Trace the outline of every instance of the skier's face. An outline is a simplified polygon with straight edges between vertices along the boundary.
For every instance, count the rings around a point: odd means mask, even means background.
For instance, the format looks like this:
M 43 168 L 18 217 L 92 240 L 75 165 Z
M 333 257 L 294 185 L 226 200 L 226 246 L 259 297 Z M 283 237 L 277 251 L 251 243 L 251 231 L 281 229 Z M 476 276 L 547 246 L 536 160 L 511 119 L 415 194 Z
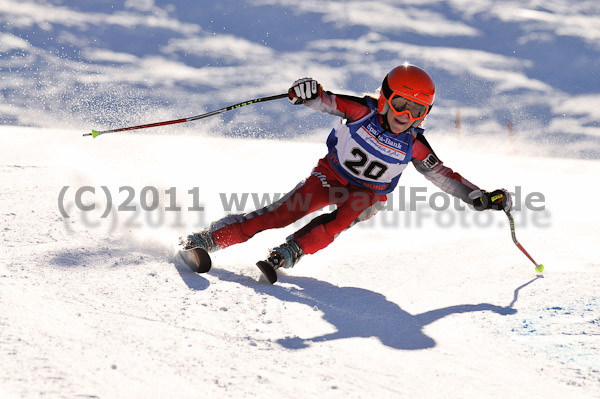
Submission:
M 410 128 L 413 122 L 406 113 L 399 115 L 395 114 L 394 112 L 388 111 L 386 115 L 387 121 L 391 132 L 397 134 L 402 133 Z

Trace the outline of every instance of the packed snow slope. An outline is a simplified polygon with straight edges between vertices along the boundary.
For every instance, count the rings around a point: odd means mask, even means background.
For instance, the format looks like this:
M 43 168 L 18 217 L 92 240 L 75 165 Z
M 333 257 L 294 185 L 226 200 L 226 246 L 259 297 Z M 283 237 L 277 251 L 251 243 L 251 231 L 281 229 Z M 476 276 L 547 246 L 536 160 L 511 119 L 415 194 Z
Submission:
M 4 188 L 0 196 L 0 332 L 0 393 L 3 398 L 68 397 L 128 398 L 135 397 L 186 398 L 209 397 L 389 397 L 472 398 L 489 397 L 600 398 L 600 265 L 597 254 L 600 218 L 592 200 L 600 168 L 597 161 L 542 158 L 509 143 L 430 136 L 430 141 L 444 162 L 486 189 L 505 187 L 520 194 L 520 211 L 514 210 L 519 241 L 547 271 L 537 276 L 533 265 L 513 244 L 504 213 L 442 210 L 443 198 L 410 166 L 402 177 L 406 198 L 401 198 L 402 187 L 393 194 L 390 207 L 342 234 L 328 249 L 306 257 L 293 269 L 280 273 L 280 281 L 271 287 L 253 264 L 302 224 L 260 234 L 246 243 L 215 253 L 212 272 L 200 276 L 187 269 L 176 255 L 176 238 L 242 206 L 231 201 L 248 193 L 246 211 L 254 208 L 253 200 L 287 191 L 306 176 L 326 148 L 321 142 L 220 138 L 198 123 L 177 135 L 127 133 L 84 138 L 78 130 L 42 129 L 7 126 L 0 128 L 0 180 Z M 534 211 L 526 208 L 526 197 L 535 196 Z M 409 201 L 411 191 L 426 200 Z

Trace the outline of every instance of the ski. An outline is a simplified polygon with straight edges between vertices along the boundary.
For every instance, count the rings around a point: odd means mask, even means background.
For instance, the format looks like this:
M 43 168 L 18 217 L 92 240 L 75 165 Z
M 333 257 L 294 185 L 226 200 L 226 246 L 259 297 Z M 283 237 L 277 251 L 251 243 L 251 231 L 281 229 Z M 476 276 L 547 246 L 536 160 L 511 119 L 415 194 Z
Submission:
M 203 249 L 199 247 L 188 249 L 182 249 L 178 251 L 185 264 L 193 271 L 197 273 L 206 273 L 211 269 L 212 261 L 209 254 Z
M 203 249 L 199 247 L 188 249 L 183 249 L 179 250 L 179 254 L 184 262 L 190 269 L 196 273 L 205 273 L 210 271 L 212 264 L 211 256 Z M 269 262 L 263 261 L 256 262 L 256 264 L 270 284 L 277 282 L 278 277 L 275 269 Z
M 275 268 L 269 263 L 265 261 L 260 261 L 256 263 L 257 267 L 259 268 L 270 284 L 274 284 L 276 282 L 278 277 Z

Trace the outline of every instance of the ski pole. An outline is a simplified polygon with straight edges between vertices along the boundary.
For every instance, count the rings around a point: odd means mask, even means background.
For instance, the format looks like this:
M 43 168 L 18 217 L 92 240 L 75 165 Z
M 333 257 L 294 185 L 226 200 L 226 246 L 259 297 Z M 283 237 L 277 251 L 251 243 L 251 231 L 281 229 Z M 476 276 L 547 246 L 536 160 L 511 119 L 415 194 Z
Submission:
M 288 93 L 263 97 L 250 100 L 236 104 L 203 114 L 190 117 L 172 120 L 141 125 L 102 131 L 91 130 L 93 132 L 83 134 L 83 136 L 91 136 L 94 138 L 102 134 L 113 133 L 155 127 L 189 122 L 205 118 L 223 113 L 229 111 L 237 109 L 244 106 L 260 102 L 264 102 L 288 97 Z
M 534 263 L 536 272 L 540 273 L 543 272 L 544 268 L 545 267 L 541 264 L 537 264 L 534 260 L 529 254 L 517 240 L 515 232 L 515 229 L 514 220 L 509 210 L 504 210 L 509 220 L 512 238 L 513 241 L 518 248 Z

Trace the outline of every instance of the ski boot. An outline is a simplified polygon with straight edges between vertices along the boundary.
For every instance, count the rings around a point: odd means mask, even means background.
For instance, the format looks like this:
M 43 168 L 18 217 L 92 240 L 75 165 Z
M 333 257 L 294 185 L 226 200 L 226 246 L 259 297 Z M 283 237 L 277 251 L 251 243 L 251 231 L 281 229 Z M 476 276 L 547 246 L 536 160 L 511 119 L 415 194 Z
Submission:
M 187 236 L 186 239 L 180 238 L 180 243 L 185 251 L 194 248 L 200 248 L 209 253 L 214 252 L 219 249 L 219 248 L 210 230 L 207 229 L 199 232 L 193 233 Z
M 257 262 L 257 266 L 262 272 L 270 283 L 273 284 L 277 281 L 277 275 L 276 270 L 279 268 L 290 268 L 294 266 L 304 254 L 298 242 L 293 238 L 289 238 L 284 244 L 272 249 L 268 258 L 264 261 Z

